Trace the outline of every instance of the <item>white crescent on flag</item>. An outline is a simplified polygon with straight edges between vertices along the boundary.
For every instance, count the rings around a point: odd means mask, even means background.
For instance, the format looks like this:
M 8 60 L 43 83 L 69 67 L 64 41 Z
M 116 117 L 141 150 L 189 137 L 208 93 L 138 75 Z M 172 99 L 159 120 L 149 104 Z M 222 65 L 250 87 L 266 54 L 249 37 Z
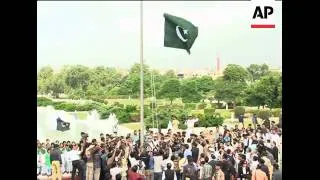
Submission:
M 185 39 L 181 34 L 179 28 L 184 29 L 179 26 L 176 26 L 176 33 L 180 40 L 184 42 L 187 42 L 188 40 L 189 39 Z M 183 30 L 184 34 L 187 34 L 188 32 L 188 30 Z

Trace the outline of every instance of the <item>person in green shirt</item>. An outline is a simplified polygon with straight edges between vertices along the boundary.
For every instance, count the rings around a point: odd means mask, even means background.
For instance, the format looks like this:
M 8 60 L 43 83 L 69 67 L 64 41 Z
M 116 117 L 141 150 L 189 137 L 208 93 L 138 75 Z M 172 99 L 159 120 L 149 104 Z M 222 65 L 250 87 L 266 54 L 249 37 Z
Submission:
M 46 172 L 47 176 L 51 176 L 51 165 L 50 161 L 51 163 L 50 158 L 50 149 L 47 149 L 49 150 L 45 152 L 45 164 Z

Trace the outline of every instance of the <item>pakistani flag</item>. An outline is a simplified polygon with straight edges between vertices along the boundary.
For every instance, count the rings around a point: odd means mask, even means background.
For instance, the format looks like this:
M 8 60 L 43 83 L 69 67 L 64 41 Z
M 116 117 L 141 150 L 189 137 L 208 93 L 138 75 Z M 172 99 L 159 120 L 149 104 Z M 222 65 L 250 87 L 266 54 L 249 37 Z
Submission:
M 190 50 L 194 42 L 198 35 L 198 27 L 195 26 L 190 22 L 182 18 L 178 17 L 165 13 L 164 14 L 165 22 L 165 26 L 164 45 L 165 47 L 169 47 L 181 49 L 185 49 L 190 55 Z

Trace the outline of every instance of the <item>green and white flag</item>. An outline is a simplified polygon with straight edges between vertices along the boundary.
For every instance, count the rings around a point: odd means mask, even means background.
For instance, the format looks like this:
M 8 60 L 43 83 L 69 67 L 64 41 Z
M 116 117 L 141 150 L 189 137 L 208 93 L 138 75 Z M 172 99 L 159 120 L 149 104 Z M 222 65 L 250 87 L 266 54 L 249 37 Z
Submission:
M 164 12 L 165 24 L 165 28 L 164 26 L 165 31 L 164 40 L 164 45 L 165 47 L 169 47 L 181 49 L 185 49 L 190 55 L 190 50 L 194 42 L 198 35 L 198 27 L 195 26 L 190 22 L 182 18 L 178 17 L 165 13 Z

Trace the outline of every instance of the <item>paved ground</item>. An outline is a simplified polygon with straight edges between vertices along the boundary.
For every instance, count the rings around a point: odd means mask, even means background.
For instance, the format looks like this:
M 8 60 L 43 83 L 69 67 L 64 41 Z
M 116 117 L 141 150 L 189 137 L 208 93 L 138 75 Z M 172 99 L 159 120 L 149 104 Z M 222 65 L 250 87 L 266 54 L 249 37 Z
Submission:
M 38 177 L 37 175 L 37 179 L 40 180 L 53 180 L 51 177 L 50 175 L 50 177 L 46 176 L 39 175 Z M 71 174 L 63 174 L 62 179 L 63 180 L 71 180 Z M 76 179 L 77 180 L 78 180 L 77 176 Z

